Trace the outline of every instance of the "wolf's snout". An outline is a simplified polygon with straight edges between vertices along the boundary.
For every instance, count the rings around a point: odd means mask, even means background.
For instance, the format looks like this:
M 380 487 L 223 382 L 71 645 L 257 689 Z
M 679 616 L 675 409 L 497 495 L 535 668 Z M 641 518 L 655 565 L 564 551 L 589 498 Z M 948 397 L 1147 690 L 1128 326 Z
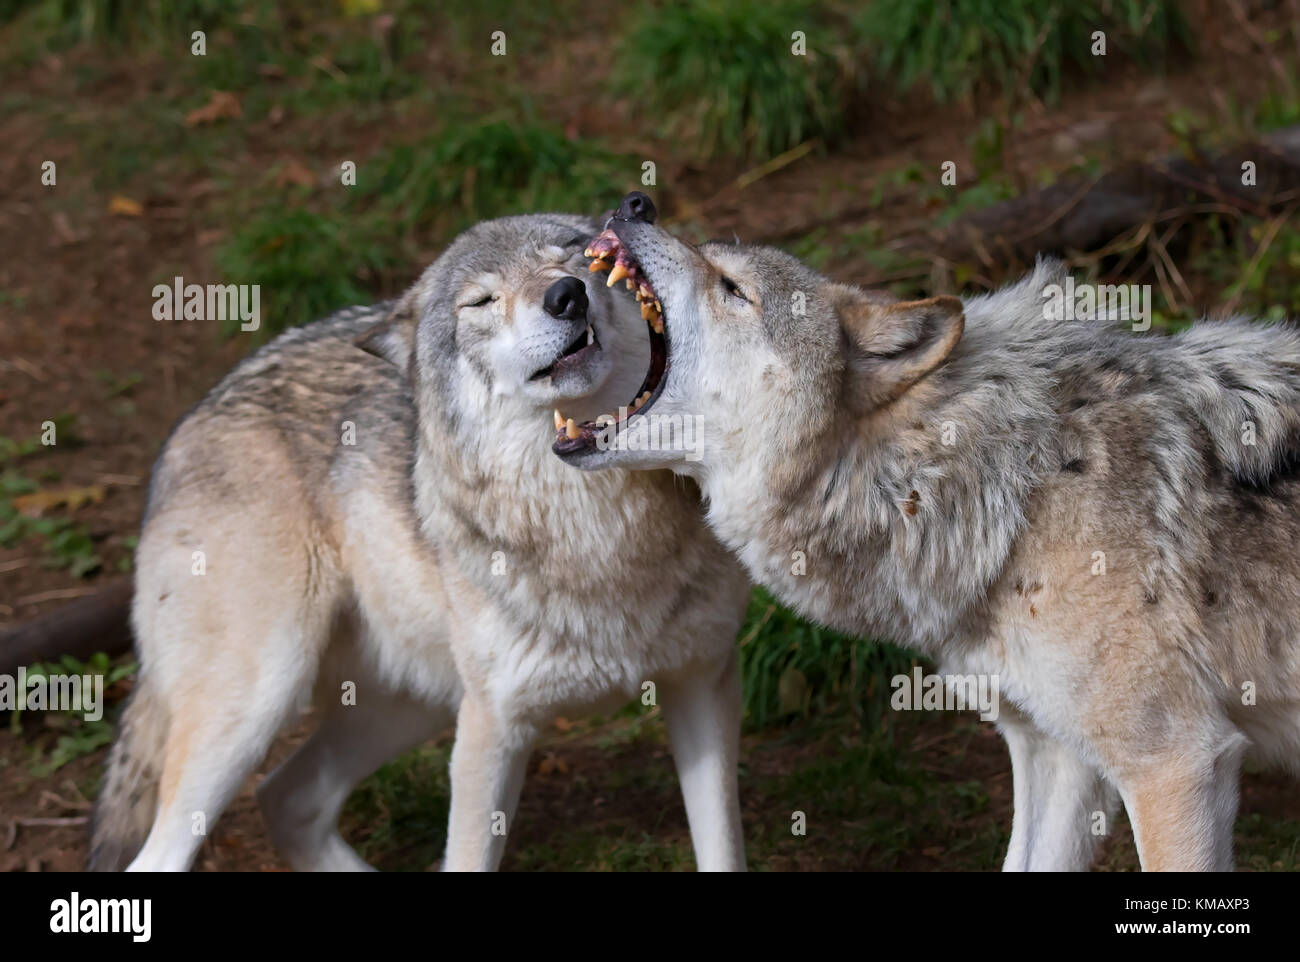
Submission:
M 637 191 L 632 191 L 625 196 L 614 216 L 616 220 L 631 221 L 641 221 L 648 224 L 653 224 L 657 216 L 657 211 L 651 199 L 644 193 Z
M 544 295 L 543 304 L 546 313 L 557 319 L 570 320 L 581 320 L 585 318 L 589 304 L 585 286 L 582 280 L 574 277 L 565 277 L 558 280 L 549 287 Z

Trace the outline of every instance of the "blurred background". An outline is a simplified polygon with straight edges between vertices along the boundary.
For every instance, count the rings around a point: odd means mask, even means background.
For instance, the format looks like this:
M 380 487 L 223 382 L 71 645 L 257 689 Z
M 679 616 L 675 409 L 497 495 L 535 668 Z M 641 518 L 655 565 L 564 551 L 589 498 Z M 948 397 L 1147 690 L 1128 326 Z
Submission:
M 634 187 L 652 194 L 666 226 L 694 240 L 725 236 L 783 246 L 832 277 L 913 295 L 979 292 L 1016 276 L 1040 249 L 1066 255 L 1082 278 L 1151 285 L 1157 331 L 1236 311 L 1271 320 L 1300 314 L 1300 0 L 883 0 L 822 4 L 744 0 L 418 3 L 413 0 L 0 0 L 0 631 L 124 590 L 150 467 L 171 425 L 237 361 L 275 331 L 401 291 L 460 229 L 483 217 L 547 209 L 599 214 Z M 799 621 L 757 590 L 741 640 L 747 716 L 741 786 L 751 867 L 772 870 L 992 870 L 999 866 L 1010 831 L 1011 769 L 997 732 L 970 713 L 893 713 L 887 680 L 916 661 L 884 639 L 847 639 Z M 503 869 L 688 869 L 694 867 L 684 814 L 659 717 L 636 706 L 608 718 L 557 721 L 534 758 Z M 64 668 L 106 671 L 113 705 L 100 723 L 48 712 L 0 715 L 0 870 L 78 869 L 84 861 L 85 821 L 134 663 L 107 640 L 62 657 Z M 380 770 L 349 801 L 343 834 L 383 870 L 424 870 L 442 853 L 450 734 Z M 1237 834 L 1239 868 L 1295 871 L 1300 840 L 1300 795 L 1281 777 L 1247 771 Z M 189 283 L 261 284 L 263 329 L 252 335 L 211 321 L 154 321 L 152 287 L 180 275 Z M 230 808 L 200 853 L 197 869 L 278 869 L 249 789 Z M 1120 816 L 1101 868 L 1136 870 L 1131 833 Z M 307 731 L 306 727 L 280 739 L 263 774 Z M 791 836 L 793 811 L 807 813 L 808 835 Z M 43 423 L 56 424 L 58 445 L 41 445 Z M 355 162 L 356 186 L 343 186 L 339 169 Z

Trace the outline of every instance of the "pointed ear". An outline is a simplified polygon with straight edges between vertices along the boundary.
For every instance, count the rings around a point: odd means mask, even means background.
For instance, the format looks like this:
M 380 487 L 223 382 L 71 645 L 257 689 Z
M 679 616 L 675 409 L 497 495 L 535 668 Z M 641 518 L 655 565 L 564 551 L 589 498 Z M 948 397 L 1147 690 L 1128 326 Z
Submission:
M 899 397 L 943 362 L 958 342 L 964 330 L 963 305 L 957 297 L 945 296 L 913 301 L 885 302 L 878 296 L 852 289 L 840 302 L 837 311 L 845 341 L 847 355 L 846 392 L 853 405 L 862 410 L 874 409 Z
M 404 373 L 408 371 L 413 353 L 418 314 L 413 293 L 408 293 L 397 302 L 387 316 L 357 337 L 353 343 L 363 350 L 390 362 Z

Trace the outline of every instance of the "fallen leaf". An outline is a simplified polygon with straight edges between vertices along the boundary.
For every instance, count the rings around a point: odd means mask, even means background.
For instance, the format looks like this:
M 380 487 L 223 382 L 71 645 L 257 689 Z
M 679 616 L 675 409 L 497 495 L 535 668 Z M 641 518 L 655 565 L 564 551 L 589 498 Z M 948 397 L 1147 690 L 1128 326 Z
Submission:
M 185 118 L 185 125 L 190 127 L 213 123 L 222 119 L 242 117 L 242 110 L 238 96 L 230 92 L 213 90 L 208 104 L 191 111 Z
M 122 195 L 112 195 L 108 207 L 109 214 L 125 216 L 138 217 L 143 215 L 144 209 L 140 203 Z
M 574 727 L 574 723 L 561 716 L 554 718 L 553 724 L 555 728 L 561 732 L 568 732 Z
M 316 177 L 312 170 L 296 158 L 290 158 L 278 171 L 275 178 L 275 186 L 282 187 L 293 185 L 309 187 L 315 186 Z
M 538 769 L 538 775 L 547 775 L 553 773 L 566 774 L 569 769 L 567 763 L 552 752 L 547 752 L 545 756 L 539 764 Z
M 13 498 L 13 505 L 20 513 L 32 517 L 40 517 L 47 511 L 65 504 L 69 511 L 75 511 L 86 504 L 98 504 L 104 500 L 106 491 L 103 485 L 93 485 L 85 487 L 54 490 L 44 490 Z

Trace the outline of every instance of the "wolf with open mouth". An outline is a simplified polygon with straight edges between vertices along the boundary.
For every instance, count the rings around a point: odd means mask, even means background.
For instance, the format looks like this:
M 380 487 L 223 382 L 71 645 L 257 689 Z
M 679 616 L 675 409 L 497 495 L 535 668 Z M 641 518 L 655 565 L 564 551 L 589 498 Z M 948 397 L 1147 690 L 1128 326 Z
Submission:
M 115 744 L 95 817 L 91 864 L 101 869 L 184 870 L 204 838 L 193 830 L 195 812 L 210 827 L 298 704 L 314 692 L 321 719 L 319 730 L 258 788 L 275 845 L 296 869 L 365 869 L 337 830 L 337 816 L 352 787 L 379 765 L 457 721 L 445 869 L 494 869 L 500 861 L 534 738 L 554 718 L 614 707 L 633 697 L 661 707 L 680 778 L 699 869 L 744 868 L 736 778 L 741 702 L 734 640 L 750 593 L 745 573 L 704 526 L 697 491 L 667 472 L 582 475 L 550 455 L 544 427 L 558 407 L 585 419 L 608 409 L 640 383 L 649 352 L 642 319 L 631 301 L 590 282 L 582 251 L 597 225 L 577 215 L 535 215 L 484 222 L 460 235 L 398 302 L 353 309 L 285 334 L 245 361 L 176 427 L 155 467 L 139 546 L 133 616 L 142 673 Z
M 1176 336 L 1136 335 L 1103 321 L 1061 323 L 1043 305 L 1067 277 L 1060 265 L 1044 260 L 1020 283 L 964 302 L 951 296 L 904 302 L 826 279 L 780 250 L 724 244 L 687 245 L 654 225 L 647 198 L 633 194 L 589 250 L 635 281 L 663 337 L 634 412 L 605 431 L 632 432 L 646 418 L 704 417 L 703 454 L 692 461 L 673 445 L 611 445 L 594 423 L 555 439 L 559 458 L 580 468 L 671 468 L 700 482 L 712 527 L 760 582 L 805 615 L 849 633 L 894 639 L 935 657 L 945 675 L 998 677 L 1002 700 L 998 720 L 1013 762 L 1015 811 L 1006 869 L 1086 869 L 1122 800 L 1132 823 L 1144 869 L 1230 869 L 1239 769 L 1245 755 L 1294 771 L 1300 768 L 1300 360 L 1300 331 L 1236 319 L 1201 323 Z

